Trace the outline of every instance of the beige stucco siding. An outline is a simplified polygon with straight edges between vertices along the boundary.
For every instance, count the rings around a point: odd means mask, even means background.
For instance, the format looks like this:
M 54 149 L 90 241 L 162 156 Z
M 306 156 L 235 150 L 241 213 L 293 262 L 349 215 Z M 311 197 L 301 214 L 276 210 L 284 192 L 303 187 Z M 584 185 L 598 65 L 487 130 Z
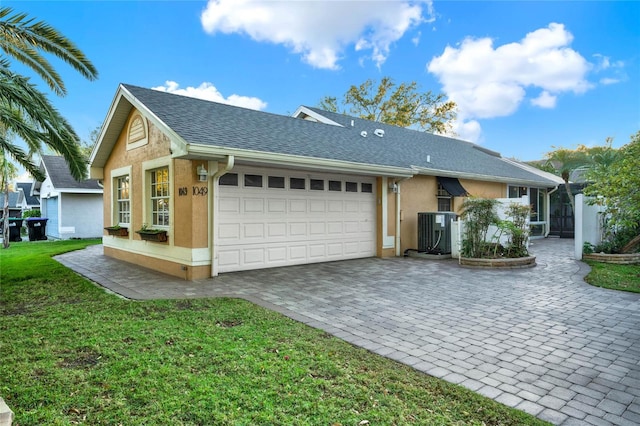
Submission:
M 401 253 L 408 249 L 417 249 L 418 245 L 417 218 L 419 212 L 435 212 L 438 208 L 437 191 L 438 185 L 436 176 L 417 176 L 401 183 Z M 471 196 L 487 198 L 501 198 L 506 196 L 506 184 L 503 183 L 460 179 L 460 183 Z M 453 197 L 452 209 L 457 213 L 461 214 L 461 207 L 466 197 Z M 389 212 L 391 218 L 395 217 L 395 213 Z M 393 219 L 389 221 L 396 223 Z

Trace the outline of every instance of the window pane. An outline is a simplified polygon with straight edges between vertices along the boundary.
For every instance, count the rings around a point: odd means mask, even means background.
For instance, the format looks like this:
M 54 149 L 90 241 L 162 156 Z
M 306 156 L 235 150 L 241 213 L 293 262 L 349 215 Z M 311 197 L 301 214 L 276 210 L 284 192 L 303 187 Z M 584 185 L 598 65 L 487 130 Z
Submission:
M 372 184 L 368 183 L 362 183 L 361 186 L 361 192 L 366 193 L 372 193 Z
M 306 187 L 304 178 L 290 178 L 290 188 L 293 189 L 305 189 Z
M 358 188 L 358 184 L 355 182 L 346 182 L 346 192 L 357 192 Z
M 263 177 L 261 175 L 245 174 L 244 177 L 244 183 L 245 187 L 259 187 L 261 188 L 263 186 L 262 181 Z
M 150 172 L 150 178 L 151 186 L 150 190 L 151 198 L 151 221 L 152 225 L 161 226 L 169 226 L 169 197 L 170 193 L 169 188 L 169 180 L 168 167 L 154 170 Z
M 238 186 L 238 174 L 236 173 L 229 173 L 222 175 L 219 179 L 219 185 L 232 186 Z
M 342 191 L 342 182 L 340 181 L 329 180 L 329 191 Z
M 276 176 L 269 176 L 268 179 L 268 187 L 271 188 L 285 188 L 285 179 L 284 177 Z
M 129 188 L 129 176 L 122 176 L 115 179 L 116 193 L 115 207 L 116 211 L 116 219 L 119 225 L 126 224 L 130 224 L 130 211 Z
M 438 211 L 445 212 L 447 212 L 451 211 L 451 198 L 442 197 L 438 197 Z
M 310 189 L 313 190 L 324 190 L 324 180 L 314 179 L 310 179 Z

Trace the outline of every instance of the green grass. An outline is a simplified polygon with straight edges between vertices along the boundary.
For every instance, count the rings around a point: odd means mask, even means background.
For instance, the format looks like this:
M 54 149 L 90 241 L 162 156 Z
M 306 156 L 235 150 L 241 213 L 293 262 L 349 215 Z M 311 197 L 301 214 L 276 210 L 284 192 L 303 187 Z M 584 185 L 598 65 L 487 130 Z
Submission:
M 1 290 L 0 295 L 0 394 L 16 414 L 16 425 L 86 425 L 360 425 L 411 425 L 454 424 L 501 425 L 546 424 L 539 420 L 474 393 L 346 343 L 327 334 L 237 298 L 134 302 L 111 296 L 50 258 L 54 254 L 82 248 L 97 241 L 69 241 L 65 242 L 13 243 L 10 249 L 0 251 Z
M 611 289 L 640 293 L 640 265 L 624 265 L 612 264 L 588 260 L 584 261 L 591 267 L 590 273 L 585 277 L 585 281 L 595 286 Z

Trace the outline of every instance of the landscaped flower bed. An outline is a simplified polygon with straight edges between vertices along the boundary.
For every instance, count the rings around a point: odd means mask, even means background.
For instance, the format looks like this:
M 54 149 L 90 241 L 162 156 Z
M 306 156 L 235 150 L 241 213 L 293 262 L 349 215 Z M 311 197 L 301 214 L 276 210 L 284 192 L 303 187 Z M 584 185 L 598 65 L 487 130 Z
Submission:
M 640 253 L 622 254 L 590 253 L 592 254 L 583 254 L 583 259 L 596 261 L 605 263 L 620 264 L 640 264 Z

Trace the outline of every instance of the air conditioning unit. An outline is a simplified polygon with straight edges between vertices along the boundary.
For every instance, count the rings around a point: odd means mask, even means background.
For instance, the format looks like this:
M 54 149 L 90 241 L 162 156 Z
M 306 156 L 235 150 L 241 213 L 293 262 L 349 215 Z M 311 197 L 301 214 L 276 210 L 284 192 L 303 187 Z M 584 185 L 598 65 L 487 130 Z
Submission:
M 418 212 L 418 252 L 433 254 L 451 254 L 452 249 L 451 234 L 451 220 L 457 220 L 457 214 L 453 212 Z

